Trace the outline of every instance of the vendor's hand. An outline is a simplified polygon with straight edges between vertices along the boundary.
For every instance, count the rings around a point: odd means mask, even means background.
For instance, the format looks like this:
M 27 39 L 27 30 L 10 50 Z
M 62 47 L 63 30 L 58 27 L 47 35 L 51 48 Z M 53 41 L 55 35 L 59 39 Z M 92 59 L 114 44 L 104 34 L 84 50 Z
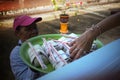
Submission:
M 71 57 L 73 60 L 77 59 L 83 55 L 87 52 L 89 52 L 92 45 L 94 39 L 93 38 L 90 33 L 89 35 L 89 32 L 84 32 L 81 36 L 72 42 L 70 44 L 71 48 L 70 49 L 70 53 Z

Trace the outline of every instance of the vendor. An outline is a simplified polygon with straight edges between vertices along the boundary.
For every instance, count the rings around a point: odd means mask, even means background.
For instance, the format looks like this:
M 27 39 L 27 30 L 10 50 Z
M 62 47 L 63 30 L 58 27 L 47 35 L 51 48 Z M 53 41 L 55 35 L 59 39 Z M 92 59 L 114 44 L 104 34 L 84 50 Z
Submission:
M 11 52 L 10 57 L 10 62 L 11 68 L 16 80 L 33 80 L 38 77 L 42 76 L 42 73 L 35 71 L 30 68 L 24 63 L 20 56 L 20 50 L 21 44 L 25 41 L 30 38 L 38 35 L 38 33 L 37 24 L 35 24 L 43 19 L 41 17 L 35 18 L 30 17 L 26 15 L 22 15 L 17 17 L 14 19 L 14 21 L 13 28 L 16 36 L 19 38 L 18 44 L 15 46 Z

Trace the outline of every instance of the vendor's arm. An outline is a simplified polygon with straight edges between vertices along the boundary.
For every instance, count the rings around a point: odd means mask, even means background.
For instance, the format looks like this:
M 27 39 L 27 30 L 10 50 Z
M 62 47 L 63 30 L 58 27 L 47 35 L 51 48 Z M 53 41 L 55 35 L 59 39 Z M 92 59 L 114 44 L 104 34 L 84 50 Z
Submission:
M 20 80 L 32 80 L 36 78 L 36 77 L 40 77 L 40 73 L 36 73 L 31 70 L 23 61 L 20 56 L 19 52 L 20 48 L 20 46 L 16 46 L 12 51 L 10 57 L 10 63 L 12 70 L 13 73 L 15 77 L 15 79 Z

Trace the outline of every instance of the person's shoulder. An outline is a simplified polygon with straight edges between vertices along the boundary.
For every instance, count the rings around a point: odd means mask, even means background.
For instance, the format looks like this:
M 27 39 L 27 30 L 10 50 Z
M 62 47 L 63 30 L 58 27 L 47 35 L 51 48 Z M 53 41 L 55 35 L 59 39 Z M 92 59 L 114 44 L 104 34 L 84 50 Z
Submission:
M 20 46 L 15 46 L 12 50 L 10 54 L 10 58 L 17 58 L 15 57 L 19 56 Z

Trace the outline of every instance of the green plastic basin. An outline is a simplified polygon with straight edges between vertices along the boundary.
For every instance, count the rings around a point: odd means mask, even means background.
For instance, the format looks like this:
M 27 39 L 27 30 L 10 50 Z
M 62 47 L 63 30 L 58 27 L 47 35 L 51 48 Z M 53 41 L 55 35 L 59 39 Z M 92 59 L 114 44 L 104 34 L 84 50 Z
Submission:
M 28 54 L 29 44 L 28 46 L 27 42 L 24 42 L 21 47 L 20 51 L 20 55 L 23 61 L 30 67 L 35 70 L 40 71 L 38 72 L 48 73 L 54 70 L 54 69 L 51 64 L 48 64 L 47 66 L 48 68 L 44 70 L 41 69 L 41 67 L 35 67 L 32 63 L 31 65 L 30 59 Z M 61 37 L 61 35 L 59 34 L 47 34 L 45 35 L 39 35 L 35 37 L 34 37 L 27 40 L 29 41 L 34 45 L 38 44 L 42 45 L 43 41 L 42 42 L 42 38 L 46 38 L 47 40 L 52 39 L 57 39 Z M 101 41 L 97 40 L 95 40 L 97 44 L 97 47 L 100 48 L 104 45 L 103 44 Z

